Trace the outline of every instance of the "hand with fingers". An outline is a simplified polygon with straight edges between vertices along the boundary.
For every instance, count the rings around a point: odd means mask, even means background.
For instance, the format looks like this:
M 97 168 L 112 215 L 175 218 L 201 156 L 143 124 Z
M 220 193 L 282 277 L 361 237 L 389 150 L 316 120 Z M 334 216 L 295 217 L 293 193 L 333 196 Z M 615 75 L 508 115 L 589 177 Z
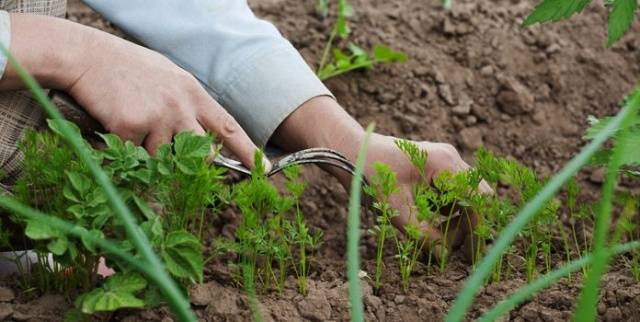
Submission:
M 430 245 L 432 254 L 439 258 L 455 249 L 460 249 L 468 260 L 471 260 L 477 244 L 476 237 L 474 230 L 480 219 L 479 215 L 464 208 L 450 209 L 452 205 L 447 205 L 440 210 L 442 216 L 451 216 L 451 220 L 443 220 L 439 227 L 434 227 L 427 222 L 419 222 L 412 208 L 414 204 L 414 187 L 419 183 L 426 180 L 427 185 L 441 174 L 447 172 L 454 174 L 471 168 L 461 157 L 457 150 L 452 145 L 444 143 L 422 142 L 412 142 L 421 150 L 427 152 L 428 157 L 423 177 L 406 156 L 395 144 L 397 138 L 379 135 L 374 135 L 371 140 L 369 159 L 388 164 L 395 173 L 399 190 L 389 199 L 390 205 L 399 211 L 399 216 L 393 218 L 392 223 L 402 231 L 409 224 L 419 227 L 423 233 L 423 241 L 426 250 Z M 489 194 L 493 193 L 488 184 L 483 180 L 477 188 L 482 193 Z M 371 170 L 367 169 L 367 175 L 373 175 Z
M 477 214 L 459 209 L 448 223 L 448 227 L 434 227 L 426 223 L 419 223 L 412 213 L 414 203 L 413 186 L 424 181 L 428 184 L 435 178 L 444 172 L 456 173 L 470 168 L 453 146 L 445 143 L 421 142 L 413 142 L 419 149 L 427 152 L 428 158 L 423 177 L 406 156 L 396 145 L 397 138 L 374 133 L 370 139 L 365 171 L 365 176 L 372 178 L 375 174 L 374 163 L 379 162 L 389 165 L 392 171 L 396 173 L 398 191 L 390 196 L 389 202 L 392 207 L 398 210 L 398 215 L 392 219 L 392 223 L 402 232 L 408 224 L 419 226 L 423 234 L 425 249 L 429 246 L 433 246 L 431 250 L 436 257 L 444 255 L 443 246 L 448 250 L 462 249 L 469 260 L 471 257 L 475 242 L 474 229 L 481 219 Z M 343 153 L 350 161 L 355 161 L 356 155 L 364 136 L 364 129 L 332 99 L 327 97 L 318 97 L 307 102 L 288 117 L 275 133 L 272 142 L 282 148 L 294 151 L 315 147 L 327 147 Z M 325 169 L 336 177 L 348 191 L 351 177 L 343 172 L 330 168 Z M 482 180 L 478 187 L 480 192 L 488 194 L 493 193 L 488 184 Z M 447 241 L 442 240 L 445 228 L 447 232 Z M 306 126 L 313 121 L 314 127 Z
M 195 77 L 173 63 L 161 54 L 104 32 L 57 18 L 24 14 L 12 14 L 12 42 L 10 52 L 44 87 L 66 91 L 107 130 L 138 145 L 142 145 L 152 153 L 162 144 L 171 142 L 174 135 L 183 131 L 191 131 L 201 135 L 210 132 L 248 168 L 253 168 L 256 146 L 232 116 L 209 95 Z M 14 70 L 8 68 L 0 82 L 0 90 L 22 89 L 23 85 Z

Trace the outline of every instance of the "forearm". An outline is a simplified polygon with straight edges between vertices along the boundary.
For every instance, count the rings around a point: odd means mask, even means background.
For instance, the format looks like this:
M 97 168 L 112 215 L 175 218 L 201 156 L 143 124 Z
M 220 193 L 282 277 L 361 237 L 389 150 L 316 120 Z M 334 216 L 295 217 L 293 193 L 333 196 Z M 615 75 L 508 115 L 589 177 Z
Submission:
M 46 88 L 67 89 L 80 75 L 84 67 L 84 60 L 79 58 L 90 54 L 86 52 L 87 44 L 95 42 L 95 31 L 90 28 L 58 18 L 36 15 L 14 13 L 10 15 L 10 46 L 6 48 L 17 61 Z M 22 82 L 12 65 L 8 64 L 0 79 L 0 90 L 15 90 L 25 88 Z
M 299 106 L 314 97 L 331 94 L 304 61 L 298 52 L 277 30 L 272 24 L 255 16 L 245 0 L 137 0 L 82 0 L 95 10 L 146 46 L 161 53 L 192 74 L 203 84 L 209 93 L 235 118 L 258 146 L 264 146 L 284 119 Z
M 310 148 L 319 147 L 329 148 L 340 152 L 353 161 L 357 156 L 359 144 L 364 136 L 364 130 L 361 125 L 350 116 L 334 99 L 321 95 L 306 102 L 290 115 L 283 122 L 273 135 L 271 142 L 280 148 L 289 152 Z

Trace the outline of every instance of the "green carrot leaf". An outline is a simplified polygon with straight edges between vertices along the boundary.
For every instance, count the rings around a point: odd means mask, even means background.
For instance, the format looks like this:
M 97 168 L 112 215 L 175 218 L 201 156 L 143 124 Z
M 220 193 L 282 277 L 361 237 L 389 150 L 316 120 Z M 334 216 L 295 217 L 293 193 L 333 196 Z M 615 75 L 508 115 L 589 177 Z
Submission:
M 608 25 L 608 39 L 607 46 L 610 47 L 622 37 L 630 28 L 634 20 L 637 7 L 637 0 L 613 0 L 611 4 L 612 8 L 609 14 Z
M 543 0 L 525 20 L 523 24 L 526 27 L 536 23 L 553 22 L 568 18 L 582 11 L 590 4 L 592 0 Z

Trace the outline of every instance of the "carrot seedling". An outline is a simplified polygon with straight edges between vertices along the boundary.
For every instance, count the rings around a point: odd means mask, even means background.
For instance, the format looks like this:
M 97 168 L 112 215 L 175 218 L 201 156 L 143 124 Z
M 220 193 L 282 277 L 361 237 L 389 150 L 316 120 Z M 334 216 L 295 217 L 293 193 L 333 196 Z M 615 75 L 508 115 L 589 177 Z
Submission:
M 384 45 L 379 45 L 374 47 L 372 54 L 369 53 L 355 44 L 350 42 L 347 47 L 348 53 L 339 48 L 334 48 L 334 43 L 337 36 L 344 40 L 349 37 L 351 30 L 348 24 L 348 18 L 354 15 L 354 10 L 350 3 L 345 0 L 337 0 L 337 15 L 336 20 L 323 51 L 316 73 L 321 80 L 325 80 L 358 69 L 369 69 L 378 64 L 394 62 L 403 62 L 407 60 L 407 56 L 404 52 L 395 51 Z M 318 10 L 323 17 L 327 15 L 329 10 L 328 0 L 320 0 L 318 3 Z

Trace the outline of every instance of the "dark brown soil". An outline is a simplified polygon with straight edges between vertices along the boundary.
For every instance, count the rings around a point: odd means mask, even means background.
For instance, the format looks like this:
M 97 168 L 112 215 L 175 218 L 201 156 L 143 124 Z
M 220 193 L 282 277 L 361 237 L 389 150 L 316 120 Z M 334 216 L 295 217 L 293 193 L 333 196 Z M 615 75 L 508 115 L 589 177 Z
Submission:
M 535 1 L 455 1 L 451 13 L 442 12 L 439 0 L 414 1 L 353 0 L 356 15 L 352 20 L 353 42 L 365 48 L 378 44 L 387 44 L 408 54 L 411 59 L 406 63 L 377 67 L 373 70 L 353 73 L 333 79 L 327 83 L 343 106 L 363 124 L 375 121 L 380 132 L 408 138 L 455 143 L 470 162 L 475 149 L 483 145 L 502 156 L 510 156 L 531 166 L 545 176 L 561 168 L 585 143 L 581 138 L 589 115 L 603 116 L 616 112 L 618 103 L 632 87 L 640 74 L 640 25 L 635 23 L 632 32 L 612 49 L 605 49 L 606 10 L 598 2 L 572 21 L 524 29 L 519 26 Z M 325 231 L 325 241 L 317 257 L 306 297 L 296 293 L 294 280 L 289 281 L 283 294 L 260 294 L 261 309 L 266 321 L 343 321 L 349 318 L 344 260 L 347 195 L 335 180 L 329 180 L 316 168 L 304 172 L 311 185 L 304 198 L 303 208 L 313 226 Z M 394 258 L 389 257 L 383 287 L 378 297 L 372 294 L 370 278 L 363 278 L 367 321 L 441 321 L 471 268 L 457 261 L 443 273 L 427 272 L 424 265 L 418 267 L 408 293 L 401 290 Z M 315 1 L 273 0 L 253 0 L 252 5 L 258 15 L 274 22 L 312 64 L 318 61 L 333 20 L 321 18 L 315 13 Z M 206 268 L 206 283 L 191 290 L 192 301 L 199 317 L 207 321 L 246 321 L 251 317 L 243 290 L 236 288 L 227 264 L 216 262 Z M 604 321 L 640 321 L 640 287 L 618 263 L 604 280 L 598 312 Z M 513 311 L 507 319 L 515 321 L 569 321 L 581 283 L 574 275 L 574 280 L 564 280 Z M 0 304 L 0 317 L 8 309 L 16 320 L 60 320 L 63 298 L 48 296 L 27 303 L 19 297 Z M 521 275 L 489 286 L 478 295 L 470 317 L 477 317 L 526 281 Z M 114 32 L 114 28 L 76 1 L 70 1 L 70 15 L 72 19 Z M 112 318 L 129 321 L 169 319 L 166 309 L 121 312 Z M 230 234 L 238 217 L 232 213 L 225 213 L 210 227 L 214 234 Z M 363 242 L 363 271 L 373 273 L 373 240 L 365 235 Z M 602 172 L 586 170 L 580 177 L 594 191 L 602 181 Z M 367 217 L 364 224 L 372 224 L 372 217 Z

